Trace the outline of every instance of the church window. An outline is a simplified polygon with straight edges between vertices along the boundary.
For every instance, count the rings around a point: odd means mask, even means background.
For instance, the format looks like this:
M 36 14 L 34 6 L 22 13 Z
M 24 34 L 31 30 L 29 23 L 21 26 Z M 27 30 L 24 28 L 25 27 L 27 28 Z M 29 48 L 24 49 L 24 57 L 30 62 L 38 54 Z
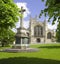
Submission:
M 51 39 L 51 33 L 49 33 L 51 32 L 47 33 L 47 39 Z
M 35 37 L 39 37 L 43 36 L 43 27 L 39 26 L 35 26 L 34 29 L 34 35 Z

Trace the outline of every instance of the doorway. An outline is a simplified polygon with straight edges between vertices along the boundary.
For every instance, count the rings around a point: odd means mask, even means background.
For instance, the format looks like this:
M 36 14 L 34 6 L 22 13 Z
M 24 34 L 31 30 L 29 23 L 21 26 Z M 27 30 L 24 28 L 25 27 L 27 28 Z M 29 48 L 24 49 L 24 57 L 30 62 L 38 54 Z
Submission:
M 37 43 L 40 43 L 41 41 L 41 39 L 39 38 L 37 38 Z

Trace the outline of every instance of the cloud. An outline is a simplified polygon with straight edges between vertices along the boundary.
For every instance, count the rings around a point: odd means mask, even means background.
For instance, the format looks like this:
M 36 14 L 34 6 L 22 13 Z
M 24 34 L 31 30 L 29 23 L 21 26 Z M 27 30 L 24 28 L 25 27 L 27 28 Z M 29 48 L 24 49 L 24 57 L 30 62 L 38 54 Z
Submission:
M 27 6 L 27 3 L 23 2 L 18 2 L 15 4 L 19 7 L 17 8 L 21 8 L 22 5 L 23 7 L 26 11 L 25 13 L 24 11 L 24 18 L 28 17 L 28 16 L 31 12 L 29 10 Z M 27 21 L 23 19 L 23 26 L 26 28 L 30 27 L 29 26 L 29 21 L 27 19 Z M 20 18 L 19 20 L 16 24 L 16 28 L 11 29 L 15 32 L 17 32 L 17 28 L 21 27 L 20 26 Z
M 27 3 L 23 2 L 18 2 L 16 3 L 19 9 L 20 8 L 21 8 L 22 5 L 23 7 L 26 11 L 25 13 L 24 11 L 24 18 L 28 17 L 28 16 L 31 12 L 29 10 L 27 6 Z M 29 23 L 28 19 L 27 21 L 23 19 L 23 25 L 26 29 L 27 27 L 28 29 Z M 20 18 L 16 25 L 16 28 L 20 27 Z
M 31 13 L 28 8 L 27 5 L 27 3 L 25 2 L 18 2 L 16 3 L 19 9 L 20 8 L 21 8 L 22 5 L 23 7 L 26 11 L 25 13 L 24 11 L 24 18 L 28 17 L 29 13 L 30 15 Z M 53 25 L 49 23 L 47 23 L 48 28 L 52 30 L 55 29 L 57 29 L 57 26 L 58 22 L 56 21 L 54 25 Z M 24 20 L 23 20 L 24 24 L 22 25 L 26 28 L 30 27 L 29 26 L 29 21 L 27 20 L 28 21 Z M 20 20 L 19 20 L 16 25 L 16 28 L 20 27 Z M 12 29 L 15 31 L 16 33 L 16 29 Z
M 29 27 L 29 21 L 24 21 L 24 27 L 27 28 Z
M 24 21 L 23 23 L 23 27 L 25 27 L 27 29 L 29 26 L 29 21 Z M 21 27 L 20 26 L 20 22 L 17 22 L 16 27 L 16 28 L 11 29 L 15 32 L 17 32 L 17 28 Z
M 27 7 L 27 3 L 23 2 L 18 2 L 16 3 L 19 9 L 20 7 L 21 9 L 21 5 L 26 11 L 25 13 L 24 11 L 24 18 L 25 18 L 31 13 Z
M 57 28 L 58 22 L 56 21 L 54 25 L 53 25 L 49 23 L 47 23 L 48 28 L 52 30 L 54 29 L 55 31 Z
M 28 28 L 29 26 L 29 21 L 27 20 L 26 22 L 24 19 L 23 23 L 23 27 Z M 18 28 L 20 27 L 20 19 L 18 23 L 17 21 L 16 28 Z
M 23 27 L 28 28 L 29 26 L 29 20 L 23 20 Z M 20 18 L 19 20 L 16 24 L 16 28 L 19 28 L 20 26 Z

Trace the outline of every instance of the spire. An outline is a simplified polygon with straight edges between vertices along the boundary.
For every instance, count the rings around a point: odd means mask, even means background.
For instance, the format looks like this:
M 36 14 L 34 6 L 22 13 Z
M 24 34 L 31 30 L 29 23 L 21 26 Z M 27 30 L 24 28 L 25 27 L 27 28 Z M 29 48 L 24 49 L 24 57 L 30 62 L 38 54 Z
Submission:
M 45 16 L 44 23 L 45 27 L 47 25 L 47 21 Z
M 35 17 L 36 21 L 38 18 L 37 14 Z

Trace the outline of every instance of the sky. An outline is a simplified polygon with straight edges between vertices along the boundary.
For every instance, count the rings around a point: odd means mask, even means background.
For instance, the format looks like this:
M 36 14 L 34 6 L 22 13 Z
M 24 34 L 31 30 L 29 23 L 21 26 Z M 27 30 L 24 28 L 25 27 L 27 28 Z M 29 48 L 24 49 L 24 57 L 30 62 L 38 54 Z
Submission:
M 29 14 L 33 17 L 37 16 L 35 15 L 39 16 L 41 10 L 45 8 L 44 4 L 45 3 L 40 0 L 14 0 L 15 3 L 25 3 L 26 7 L 28 8 L 30 13 L 32 14 Z M 28 17 L 29 17 L 29 16 L 28 15 Z M 42 20 L 43 20 L 43 19 L 42 18 Z
M 22 5 L 25 10 L 26 8 L 26 12 L 24 14 L 24 27 L 27 28 L 28 28 L 29 24 L 30 15 L 31 16 L 34 18 L 36 15 L 41 22 L 42 22 L 46 19 L 47 20 L 48 18 L 49 17 L 45 18 L 43 14 L 41 18 L 39 18 L 39 15 L 42 9 L 43 10 L 45 7 L 45 2 L 43 2 L 40 0 L 14 0 L 14 1 L 18 7 L 19 8 L 21 8 Z M 50 22 L 47 24 L 49 29 L 56 29 L 57 23 L 56 21 L 55 25 L 52 26 Z M 19 21 L 16 25 L 17 29 L 19 27 L 19 23 L 20 23 Z

